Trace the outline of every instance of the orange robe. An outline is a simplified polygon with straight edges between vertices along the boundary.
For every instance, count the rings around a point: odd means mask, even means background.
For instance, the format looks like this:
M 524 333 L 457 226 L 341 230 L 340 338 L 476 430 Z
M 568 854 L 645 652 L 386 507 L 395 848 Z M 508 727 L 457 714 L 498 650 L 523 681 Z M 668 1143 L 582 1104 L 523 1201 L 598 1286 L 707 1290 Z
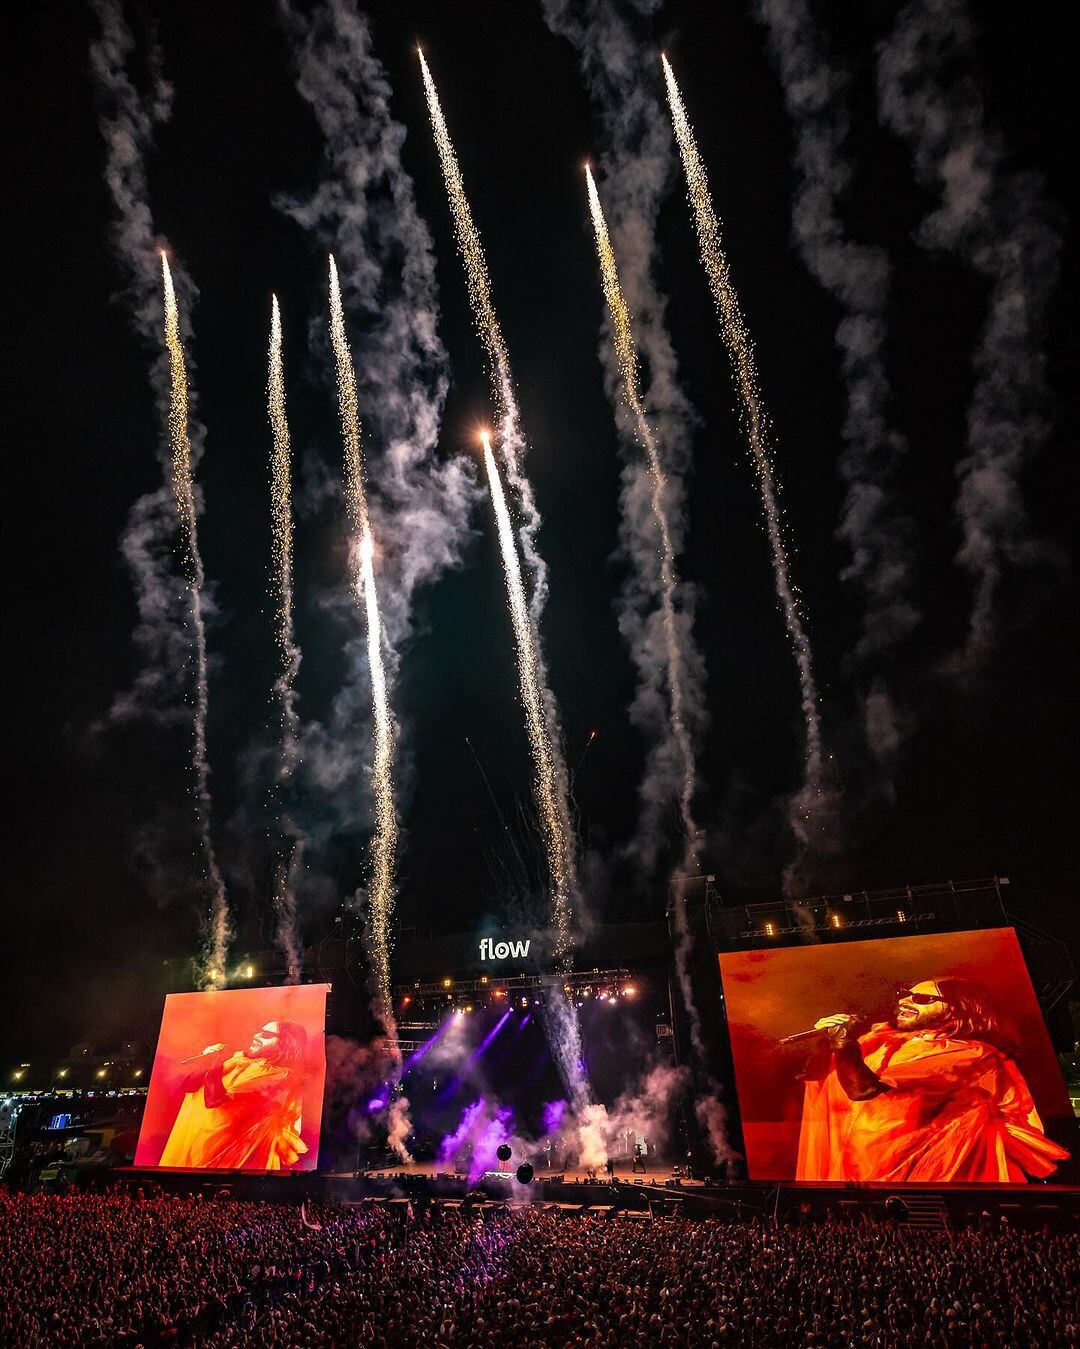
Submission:
M 1022 1182 L 1031 1177 L 1046 1177 L 1068 1153 L 1046 1137 L 1026 1083 L 1013 1060 L 981 1041 L 954 1039 L 928 1032 L 904 1032 L 884 1023 L 875 1026 L 857 1042 L 865 1065 L 890 1089 L 864 1100 L 851 1100 L 842 1087 L 833 1061 L 820 1079 L 806 1082 L 795 1179 L 867 1182 Z
M 302 1101 L 298 1075 L 289 1069 L 236 1052 L 222 1065 L 220 1088 L 206 1081 L 185 1095 L 158 1165 L 198 1169 L 207 1168 L 278 1170 L 292 1165 L 308 1148 L 299 1135 Z

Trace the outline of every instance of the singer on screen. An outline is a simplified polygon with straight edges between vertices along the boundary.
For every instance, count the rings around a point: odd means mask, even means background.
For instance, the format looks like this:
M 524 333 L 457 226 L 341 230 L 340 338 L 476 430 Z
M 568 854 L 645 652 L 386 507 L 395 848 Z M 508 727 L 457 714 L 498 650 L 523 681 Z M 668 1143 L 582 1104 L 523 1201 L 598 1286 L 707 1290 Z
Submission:
M 185 1093 L 158 1164 L 171 1167 L 276 1170 L 291 1166 L 308 1149 L 300 1136 L 303 1096 L 301 1070 L 308 1039 L 303 1026 L 291 1021 L 270 1021 L 255 1031 L 247 1050 L 232 1052 L 224 1043 L 207 1046 L 186 1071 L 182 1083 Z
M 855 1018 L 843 1013 L 824 1017 L 815 1024 L 824 1041 L 806 1068 L 796 1176 L 799 1180 L 918 1182 L 1018 1182 L 1047 1176 L 1068 1153 L 1046 1137 L 1025 1078 L 1004 1048 L 1000 1022 L 986 993 L 964 979 L 943 976 L 899 990 L 894 1021 L 875 1024 L 866 1034 L 855 1036 Z

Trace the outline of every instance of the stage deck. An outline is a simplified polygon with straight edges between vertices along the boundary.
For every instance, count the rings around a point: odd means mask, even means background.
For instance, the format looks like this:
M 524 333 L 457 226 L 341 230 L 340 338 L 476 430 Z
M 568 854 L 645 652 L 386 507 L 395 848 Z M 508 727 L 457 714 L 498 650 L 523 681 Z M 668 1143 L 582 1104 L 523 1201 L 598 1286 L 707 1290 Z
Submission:
M 645 1169 L 634 1170 L 630 1161 L 616 1161 L 611 1175 L 604 1167 L 591 1176 L 578 1167 L 561 1172 L 537 1169 L 530 1187 L 552 1182 L 561 1182 L 567 1184 L 605 1184 L 611 1179 L 624 1183 L 640 1183 L 648 1185 L 662 1185 L 678 1179 L 684 1187 L 704 1186 L 703 1180 L 686 1177 L 669 1164 L 645 1163 Z M 465 1172 L 451 1170 L 434 1162 L 415 1162 L 407 1164 L 398 1163 L 384 1167 L 370 1168 L 361 1173 L 368 1178 L 388 1180 L 401 1177 L 443 1178 L 463 1183 L 469 1178 Z M 506 1171 L 487 1171 L 476 1184 L 482 1184 L 486 1181 L 516 1182 L 516 1165 L 512 1160 Z M 334 1173 L 339 1177 L 354 1175 L 350 1173 Z

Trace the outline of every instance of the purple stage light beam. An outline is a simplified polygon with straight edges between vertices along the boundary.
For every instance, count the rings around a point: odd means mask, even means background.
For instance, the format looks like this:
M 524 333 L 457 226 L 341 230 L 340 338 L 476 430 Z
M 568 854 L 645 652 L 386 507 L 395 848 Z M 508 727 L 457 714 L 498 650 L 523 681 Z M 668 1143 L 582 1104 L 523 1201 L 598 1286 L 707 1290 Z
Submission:
M 443 1104 L 451 1099 L 460 1088 L 463 1082 L 503 1028 L 510 1017 L 512 1009 L 508 1009 L 502 1016 L 476 1049 L 472 1052 L 458 1071 L 449 1081 L 440 1093 L 438 1099 L 439 1104 Z
M 456 1016 L 452 1015 L 443 1021 L 430 1038 L 416 1050 L 403 1062 L 401 1072 L 402 1077 L 418 1063 L 454 1022 Z
M 511 1009 L 508 1009 L 467 1060 L 467 1066 L 474 1065 L 486 1051 L 505 1025 L 511 1014 Z

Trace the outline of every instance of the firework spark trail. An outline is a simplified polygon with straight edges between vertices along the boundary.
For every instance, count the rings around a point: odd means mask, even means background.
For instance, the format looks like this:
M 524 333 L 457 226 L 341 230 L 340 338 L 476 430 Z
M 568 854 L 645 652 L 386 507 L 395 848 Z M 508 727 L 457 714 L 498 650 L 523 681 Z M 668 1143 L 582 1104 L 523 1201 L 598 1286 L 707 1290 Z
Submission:
M 575 880 L 571 846 L 543 701 L 535 634 L 530 615 L 509 511 L 490 439 L 486 432 L 482 436 L 484 456 L 501 551 L 508 600 L 518 658 L 519 683 L 534 771 L 534 790 L 543 835 L 549 876 L 557 968 L 565 968 L 569 959 L 571 907 Z
M 533 623 L 538 624 L 547 596 L 547 566 L 536 545 L 540 519 L 530 481 L 524 471 L 522 460 L 526 446 L 510 368 L 508 352 L 494 306 L 491 284 L 480 235 L 475 225 L 454 149 L 441 109 L 437 91 L 422 51 L 419 56 L 429 113 L 452 214 L 456 242 L 463 261 L 474 322 L 485 352 L 498 421 L 498 439 L 510 482 L 523 518 L 519 536 L 532 585 L 530 611 Z
M 915 726 L 912 711 L 898 702 L 894 657 L 922 620 L 914 595 L 919 534 L 899 492 L 900 468 L 908 452 L 907 441 L 891 420 L 892 392 L 887 352 L 892 265 L 885 247 L 856 240 L 844 209 L 855 175 L 851 155 L 850 69 L 835 58 L 819 27 L 811 0 L 754 0 L 758 17 L 766 26 L 794 135 L 792 236 L 811 275 L 836 302 L 839 313 L 835 337 L 846 401 L 842 430 L 844 445 L 836 461 L 845 492 L 837 535 L 851 552 L 840 578 L 852 587 L 861 605 L 859 635 L 849 659 L 864 689 L 859 695 L 867 744 L 879 767 L 881 785 L 891 797 L 900 750 Z
M 650 505 L 660 543 L 658 575 L 670 710 L 670 726 L 679 761 L 680 789 L 678 803 L 684 839 L 681 869 L 687 876 L 698 869 L 701 838 L 692 812 L 696 785 L 696 759 L 692 739 L 684 718 L 686 667 L 676 627 L 676 597 L 678 582 L 669 518 L 665 479 L 655 434 L 649 422 L 640 391 L 639 361 L 631 324 L 631 316 L 621 290 L 615 257 L 591 168 L 585 170 L 604 293 L 612 323 L 612 335 L 625 401 L 633 417 L 637 437 L 647 456 L 650 482 Z M 718 1164 L 731 1157 L 725 1126 L 726 1115 L 718 1088 L 708 1068 L 709 1061 L 690 968 L 692 943 L 683 884 L 676 878 L 672 887 L 676 972 L 688 1019 L 691 1044 L 707 1090 L 695 1106 Z
M 712 203 L 706 171 L 697 148 L 675 77 L 666 56 L 661 56 L 672 119 L 682 159 L 698 238 L 700 256 L 721 321 L 722 332 L 731 358 L 744 415 L 744 425 L 760 490 L 775 576 L 775 585 L 798 667 L 805 732 L 806 762 L 804 784 L 796 799 L 797 814 L 791 822 L 802 844 L 808 842 L 810 822 L 825 796 L 826 776 L 817 694 L 810 644 L 800 609 L 798 594 L 791 578 L 779 504 L 776 479 L 769 448 L 769 421 L 761 396 L 751 339 L 740 309 L 721 242 L 719 221 Z
M 206 735 L 208 711 L 207 649 L 203 607 L 205 576 L 199 545 L 188 427 L 188 388 L 177 301 L 167 257 L 162 253 L 166 342 L 170 371 L 170 396 L 167 421 L 173 487 L 181 528 L 181 558 L 190 596 L 192 625 L 195 642 L 196 673 L 192 760 L 194 772 L 197 822 L 210 894 L 210 909 L 201 976 L 205 987 L 219 987 L 224 981 L 224 970 L 231 930 L 225 885 L 214 850 L 210 824 L 212 802 L 210 793 Z
M 540 619 L 547 596 L 547 568 L 536 544 L 540 521 L 531 484 L 521 464 L 525 443 L 504 339 L 494 307 L 487 265 L 435 87 L 423 53 L 419 53 L 428 109 L 453 217 L 455 237 L 464 263 L 473 317 L 486 354 L 499 427 L 499 444 L 523 521 L 519 534 L 522 552 L 532 580 L 532 592 L 525 603 L 526 641 L 514 615 L 523 693 L 537 777 L 537 798 L 549 864 L 553 921 L 556 933 L 556 958 L 560 968 L 568 968 L 571 959 L 570 916 L 577 889 L 568 801 L 569 784 L 562 748 L 558 713 L 538 638 Z M 499 526 L 509 592 L 511 559 L 522 598 L 526 596 L 515 549 L 506 547 L 500 518 Z M 497 472 L 492 484 L 493 500 L 502 499 L 509 543 L 513 543 L 513 532 Z M 526 665 L 530 686 L 536 695 L 534 708 L 525 693 Z M 541 718 L 534 728 L 531 721 L 534 713 Z M 510 594 L 511 609 L 514 614 L 515 596 Z
M 275 637 L 281 660 L 281 669 L 273 687 L 281 718 L 282 736 L 281 777 L 286 780 L 291 774 L 298 750 L 298 721 L 295 684 L 302 656 L 295 640 L 293 613 L 293 530 L 291 464 L 291 443 L 286 411 L 280 308 L 276 295 L 272 299 L 271 331 L 268 361 L 268 413 L 273 435 L 271 470 L 272 578 L 275 605 Z
M 293 532 L 290 435 L 286 412 L 280 309 L 276 295 L 272 297 L 271 331 L 268 358 L 268 413 L 273 435 L 271 466 L 272 589 L 275 604 L 275 637 L 282 664 L 272 690 L 280 714 L 281 738 L 276 787 L 282 790 L 291 778 L 298 759 L 299 726 L 295 683 L 302 657 L 293 630 Z M 286 960 L 290 983 L 299 981 L 302 959 L 297 917 L 296 885 L 304 842 L 286 820 L 287 832 L 292 835 L 289 859 L 279 858 L 275 877 L 274 904 L 278 919 L 276 936 Z
M 639 72 L 652 53 L 651 24 L 658 0 L 625 0 L 617 6 L 597 0 L 541 0 L 546 26 L 574 46 L 599 124 L 605 219 L 619 267 L 619 286 L 632 315 L 641 400 L 663 457 L 665 513 L 675 556 L 681 552 L 686 529 L 686 477 L 692 460 L 692 429 L 698 417 L 679 381 L 678 362 L 666 322 L 667 300 L 657 280 L 660 260 L 658 221 L 678 167 L 666 103 Z M 628 563 L 615 604 L 618 626 L 638 676 L 629 711 L 632 724 L 644 734 L 648 747 L 638 787 L 639 817 L 624 854 L 645 874 L 653 873 L 667 837 L 671 803 L 680 794 L 680 753 L 670 731 L 666 636 L 657 580 L 657 535 L 651 506 L 652 480 L 632 413 L 628 413 L 607 313 L 599 335 L 605 390 L 613 406 L 620 440 L 619 553 Z M 678 586 L 675 630 L 683 654 L 683 721 L 695 738 L 706 722 L 705 662 L 693 639 L 694 588 L 682 582 Z
M 676 596 L 678 582 L 668 509 L 666 484 L 656 438 L 645 411 L 640 390 L 639 363 L 631 325 L 631 316 L 621 290 L 615 257 L 591 168 L 586 168 L 590 208 L 594 227 L 604 293 L 612 320 L 612 333 L 625 401 L 634 419 L 637 436 L 647 455 L 650 484 L 650 505 L 660 542 L 658 578 L 664 638 L 672 736 L 677 749 L 680 779 L 679 808 L 684 837 L 684 863 L 688 870 L 696 867 L 700 846 L 692 809 L 696 785 L 696 764 L 692 740 L 685 720 L 684 661 L 676 628 Z
M 366 609 L 369 666 L 371 671 L 373 708 L 375 716 L 375 744 L 373 762 L 376 831 L 372 846 L 372 870 L 370 886 L 372 909 L 372 943 L 375 954 L 382 1021 L 388 1032 L 392 1034 L 394 1024 L 391 1011 L 389 958 L 390 942 L 389 922 L 393 903 L 393 873 L 397 833 L 397 824 L 392 781 L 393 751 L 393 725 L 381 648 L 382 631 L 373 566 L 374 547 L 369 527 L 365 527 L 360 546 L 361 572 L 360 582 Z
M 364 486 L 355 373 L 346 335 L 339 280 L 333 256 L 329 261 L 331 317 L 331 336 L 336 365 L 339 408 L 345 460 L 345 498 L 355 551 L 353 585 L 357 601 L 364 606 L 367 625 L 367 647 L 371 679 L 375 742 L 372 777 L 375 806 L 375 830 L 371 852 L 369 941 L 376 986 L 376 1012 L 390 1038 L 395 1030 L 390 993 L 390 922 L 394 898 L 394 863 L 397 835 L 397 826 L 392 777 L 393 755 L 393 723 L 382 651 L 383 632 L 374 577 L 374 550 Z

